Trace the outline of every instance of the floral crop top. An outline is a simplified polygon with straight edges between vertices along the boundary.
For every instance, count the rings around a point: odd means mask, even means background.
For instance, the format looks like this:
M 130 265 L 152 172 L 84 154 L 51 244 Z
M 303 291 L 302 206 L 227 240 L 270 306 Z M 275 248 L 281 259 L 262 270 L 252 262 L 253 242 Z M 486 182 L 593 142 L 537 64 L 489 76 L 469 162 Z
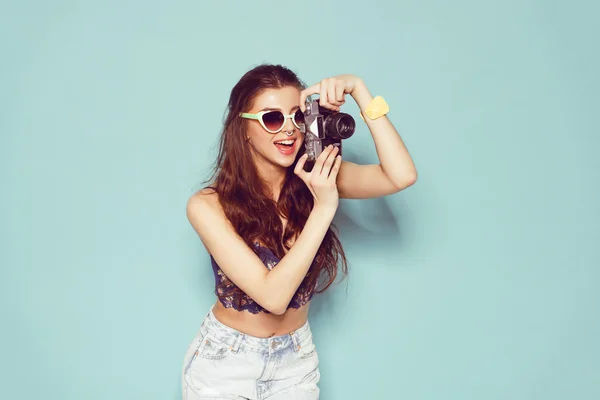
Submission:
M 235 289 L 236 286 L 224 273 L 211 255 L 211 262 L 215 278 L 216 286 L 216 293 L 221 303 L 227 308 L 232 308 L 241 311 L 246 310 L 254 314 L 261 312 L 268 314 L 271 313 L 262 307 L 246 294 L 238 295 L 230 293 L 231 289 Z M 304 279 L 289 303 L 287 309 L 293 308 L 297 309 L 312 299 L 315 288 L 309 286 L 306 279 Z M 268 248 L 257 243 L 255 243 L 258 255 L 267 268 L 271 270 L 279 263 L 280 259 Z

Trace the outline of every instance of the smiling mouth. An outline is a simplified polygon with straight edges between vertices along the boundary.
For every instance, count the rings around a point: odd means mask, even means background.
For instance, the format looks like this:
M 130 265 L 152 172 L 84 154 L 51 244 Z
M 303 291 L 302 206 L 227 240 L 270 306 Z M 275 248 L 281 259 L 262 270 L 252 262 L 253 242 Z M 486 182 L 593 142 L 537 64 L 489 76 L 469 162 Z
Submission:
M 282 140 L 274 143 L 274 144 L 278 149 L 280 152 L 287 155 L 292 154 L 295 149 L 296 144 L 297 140 L 295 139 L 285 139 L 287 140 Z

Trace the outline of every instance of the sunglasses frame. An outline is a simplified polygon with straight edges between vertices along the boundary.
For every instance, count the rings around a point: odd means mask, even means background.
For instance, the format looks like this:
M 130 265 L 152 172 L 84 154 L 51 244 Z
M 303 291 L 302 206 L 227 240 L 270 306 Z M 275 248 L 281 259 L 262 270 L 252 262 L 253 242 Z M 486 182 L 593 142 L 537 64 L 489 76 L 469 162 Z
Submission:
M 279 110 L 264 110 L 257 113 L 239 113 L 240 117 L 248 119 L 258 120 L 263 128 L 270 133 L 275 134 L 281 131 L 285 125 L 288 118 L 291 119 L 293 124 L 300 130 L 302 129 L 296 122 L 294 118 L 298 112 L 302 112 L 299 109 L 292 114 L 286 114 Z M 274 131 L 268 129 L 265 124 L 263 120 L 264 115 L 273 112 L 278 112 L 282 114 L 284 118 L 283 122 L 280 128 Z

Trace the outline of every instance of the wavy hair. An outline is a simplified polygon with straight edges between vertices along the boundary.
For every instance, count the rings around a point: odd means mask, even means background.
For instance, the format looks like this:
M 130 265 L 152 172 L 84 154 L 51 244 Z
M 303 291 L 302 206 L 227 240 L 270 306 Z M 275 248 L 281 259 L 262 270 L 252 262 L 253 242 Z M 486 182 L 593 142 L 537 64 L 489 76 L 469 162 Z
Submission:
M 260 241 L 280 259 L 285 255 L 284 247 L 289 250 L 288 241 L 298 236 L 302 230 L 314 205 L 314 199 L 306 184 L 293 172 L 298 159 L 304 154 L 304 147 L 299 151 L 293 165 L 289 167 L 277 203 L 268 195 L 269 189 L 260 176 L 252 157 L 249 143 L 245 140 L 248 120 L 237 117 L 240 112 L 247 112 L 251 107 L 256 97 L 266 89 L 275 89 L 292 86 L 302 90 L 307 86 L 289 69 L 280 65 L 262 64 L 246 72 L 233 88 L 230 94 L 219 143 L 219 149 L 212 175 L 206 182 L 211 182 L 210 187 L 217 192 L 220 203 L 224 213 L 243 240 L 257 253 L 254 242 Z M 328 289 L 337 277 L 339 263 L 344 277 L 348 275 L 348 263 L 338 235 L 339 229 L 332 223 L 323 240 L 303 283 L 309 287 L 315 287 L 315 293 L 321 293 Z M 227 287 L 216 287 L 215 293 L 225 293 L 229 295 L 244 294 L 240 289 L 224 282 Z M 284 233 L 280 215 L 288 220 Z

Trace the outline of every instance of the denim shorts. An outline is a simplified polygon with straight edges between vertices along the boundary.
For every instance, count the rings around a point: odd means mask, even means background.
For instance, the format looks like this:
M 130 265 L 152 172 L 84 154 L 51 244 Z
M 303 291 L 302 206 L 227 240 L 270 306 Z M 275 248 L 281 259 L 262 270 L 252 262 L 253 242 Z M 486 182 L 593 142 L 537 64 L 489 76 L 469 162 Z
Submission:
M 272 400 L 287 399 L 319 399 L 318 383 L 320 379 L 319 360 L 308 321 L 300 328 L 288 334 L 266 338 L 259 338 L 245 334 L 222 323 L 215 318 L 211 307 L 201 324 L 199 331 L 189 345 L 184 358 L 181 374 L 183 400 L 218 399 L 268 399 Z

